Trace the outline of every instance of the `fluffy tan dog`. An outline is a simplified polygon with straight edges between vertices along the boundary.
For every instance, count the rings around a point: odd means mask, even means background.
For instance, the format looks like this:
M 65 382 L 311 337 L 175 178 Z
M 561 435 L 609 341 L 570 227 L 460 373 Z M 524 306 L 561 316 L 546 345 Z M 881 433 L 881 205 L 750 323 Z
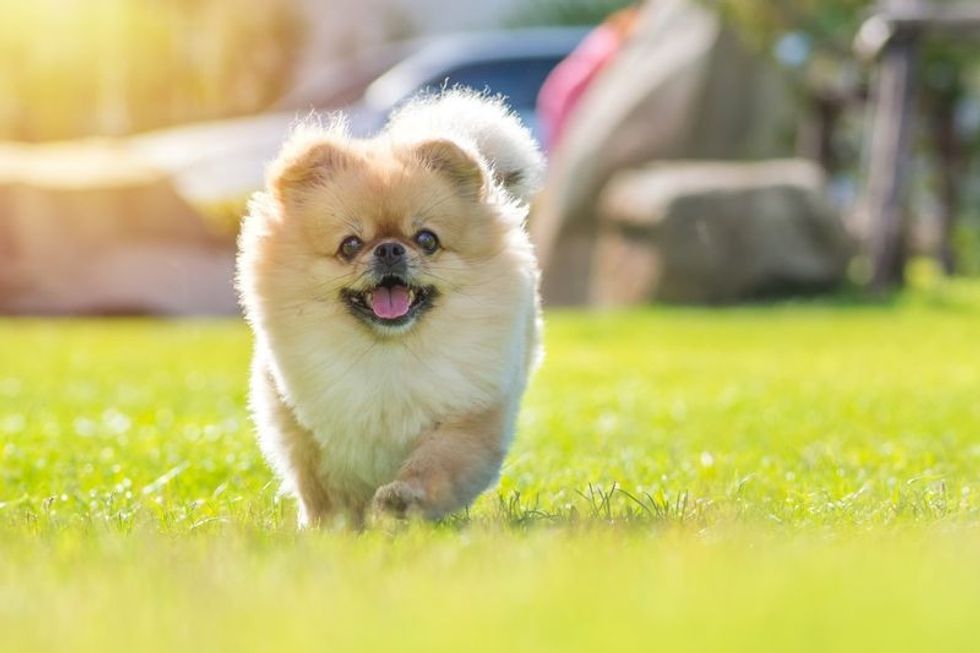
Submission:
M 497 100 L 459 90 L 417 100 L 395 115 L 381 134 L 370 141 L 350 138 L 341 123 L 300 129 L 289 139 L 268 174 L 268 190 L 253 197 L 240 241 L 238 269 L 240 295 L 256 341 L 251 387 L 251 406 L 264 453 L 284 483 L 284 489 L 299 498 L 301 526 L 345 519 L 358 526 L 370 508 L 399 516 L 413 513 L 434 519 L 467 505 L 496 479 L 514 431 L 520 399 L 539 353 L 538 269 L 524 226 L 528 202 L 542 176 L 543 160 L 529 132 Z

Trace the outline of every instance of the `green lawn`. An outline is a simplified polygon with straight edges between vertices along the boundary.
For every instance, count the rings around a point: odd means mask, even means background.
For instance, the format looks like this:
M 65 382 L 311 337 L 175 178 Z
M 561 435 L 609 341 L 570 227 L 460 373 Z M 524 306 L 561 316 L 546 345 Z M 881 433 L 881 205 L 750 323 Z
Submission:
M 558 312 L 548 315 L 547 361 L 533 384 L 500 486 L 480 499 L 469 513 L 444 522 L 363 533 L 295 533 L 295 506 L 280 499 L 255 444 L 244 406 L 250 335 L 237 321 L 0 321 L 0 652 L 289 651 L 716 651 L 930 651 L 980 651 L 980 325 L 980 284 L 961 283 L 920 290 L 879 305 L 846 300 L 719 310 L 664 308 L 598 315 Z

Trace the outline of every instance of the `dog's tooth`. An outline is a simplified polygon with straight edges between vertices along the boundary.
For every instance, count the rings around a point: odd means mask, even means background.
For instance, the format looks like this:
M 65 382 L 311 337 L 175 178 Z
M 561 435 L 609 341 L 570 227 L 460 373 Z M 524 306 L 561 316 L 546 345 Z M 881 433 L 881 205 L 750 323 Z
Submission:
M 415 298 L 415 290 L 411 288 L 409 288 L 408 293 L 408 297 L 409 303 L 410 303 L 414 302 Z

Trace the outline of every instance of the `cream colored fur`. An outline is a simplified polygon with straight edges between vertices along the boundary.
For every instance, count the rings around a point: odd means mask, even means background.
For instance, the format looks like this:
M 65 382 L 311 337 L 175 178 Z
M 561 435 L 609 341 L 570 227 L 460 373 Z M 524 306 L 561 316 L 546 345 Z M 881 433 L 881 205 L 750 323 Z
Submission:
M 238 282 L 242 303 L 256 339 L 250 401 L 262 450 L 283 482 L 284 490 L 298 498 L 301 524 L 325 523 L 340 518 L 359 525 L 368 509 L 436 518 L 465 506 L 496 479 L 514 430 L 520 400 L 539 352 L 538 267 L 524 227 L 528 201 L 542 174 L 542 160 L 530 135 L 500 102 L 467 92 L 453 91 L 416 101 L 397 114 L 383 133 L 371 140 L 351 139 L 340 122 L 297 130 L 270 169 L 268 189 L 253 198 L 240 240 Z M 381 239 L 396 239 L 407 247 L 414 278 L 439 290 L 432 308 L 406 327 L 391 328 L 368 324 L 351 314 L 340 298 L 341 289 L 368 285 L 369 253 L 348 261 L 338 255 L 339 244 L 352 233 L 363 239 L 366 253 Z M 444 247 L 431 256 L 416 248 L 412 236 L 423 228 L 436 232 Z

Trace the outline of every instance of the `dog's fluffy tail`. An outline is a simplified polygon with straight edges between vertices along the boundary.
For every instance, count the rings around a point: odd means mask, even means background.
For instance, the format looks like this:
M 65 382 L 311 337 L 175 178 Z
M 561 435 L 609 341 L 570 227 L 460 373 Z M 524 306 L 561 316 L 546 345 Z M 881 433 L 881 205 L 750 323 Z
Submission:
M 497 186 L 502 188 L 513 198 L 527 204 L 540 187 L 544 176 L 545 161 L 537 143 L 530 132 L 500 98 L 461 88 L 457 88 L 430 95 L 423 95 L 411 101 L 392 116 L 384 130 L 388 135 L 400 139 L 422 140 L 434 138 L 448 138 L 479 155 Z

